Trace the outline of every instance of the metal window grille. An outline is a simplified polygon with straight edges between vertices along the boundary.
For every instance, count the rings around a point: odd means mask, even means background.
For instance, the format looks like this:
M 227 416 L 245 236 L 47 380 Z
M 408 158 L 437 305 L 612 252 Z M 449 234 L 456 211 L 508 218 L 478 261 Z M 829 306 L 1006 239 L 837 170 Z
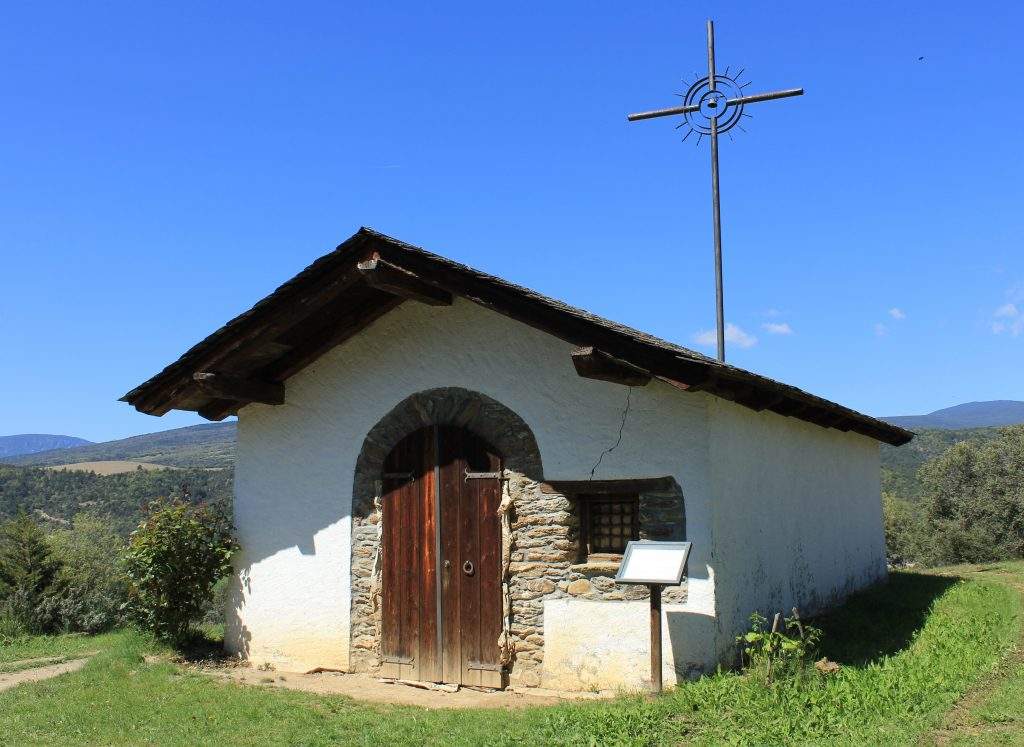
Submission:
M 613 496 L 587 497 L 581 496 L 583 509 L 582 526 L 585 534 L 584 545 L 588 554 L 620 554 L 624 552 L 628 541 L 639 539 L 639 500 L 637 496 Z

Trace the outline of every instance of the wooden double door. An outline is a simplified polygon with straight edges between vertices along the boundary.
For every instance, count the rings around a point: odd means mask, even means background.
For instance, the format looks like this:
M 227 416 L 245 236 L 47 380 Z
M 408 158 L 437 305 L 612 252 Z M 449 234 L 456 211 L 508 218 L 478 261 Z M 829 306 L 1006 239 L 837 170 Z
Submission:
M 385 461 L 382 497 L 382 674 L 403 679 L 493 687 L 503 687 L 498 644 L 502 628 L 501 563 L 501 523 L 498 511 L 501 498 L 500 459 L 491 447 L 469 430 L 450 426 L 430 426 L 414 432 L 399 443 Z

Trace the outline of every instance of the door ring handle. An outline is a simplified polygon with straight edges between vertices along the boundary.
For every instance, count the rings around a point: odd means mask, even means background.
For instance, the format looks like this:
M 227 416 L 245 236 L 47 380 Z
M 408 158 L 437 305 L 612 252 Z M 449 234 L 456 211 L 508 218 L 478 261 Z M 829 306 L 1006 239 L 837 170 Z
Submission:
M 474 566 L 472 562 L 467 559 L 463 564 L 462 569 L 465 575 L 469 576 L 473 574 L 474 570 Z

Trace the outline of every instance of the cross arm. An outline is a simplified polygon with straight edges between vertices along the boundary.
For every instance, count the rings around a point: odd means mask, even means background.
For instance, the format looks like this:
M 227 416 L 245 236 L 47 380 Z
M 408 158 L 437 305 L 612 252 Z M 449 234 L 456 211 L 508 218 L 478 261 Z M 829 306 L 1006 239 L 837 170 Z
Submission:
M 796 88 L 792 89 L 787 89 L 771 92 L 756 94 L 729 99 L 726 102 L 727 106 L 733 106 L 791 97 L 803 95 L 805 89 L 801 88 Z
M 684 114 L 694 112 L 699 110 L 699 105 L 686 105 L 630 114 L 626 117 L 629 122 L 680 114 Z
M 796 88 L 726 99 L 726 107 L 735 106 L 803 95 L 804 88 Z M 700 109 L 699 104 L 691 104 L 631 114 L 627 116 L 629 122 L 694 112 Z

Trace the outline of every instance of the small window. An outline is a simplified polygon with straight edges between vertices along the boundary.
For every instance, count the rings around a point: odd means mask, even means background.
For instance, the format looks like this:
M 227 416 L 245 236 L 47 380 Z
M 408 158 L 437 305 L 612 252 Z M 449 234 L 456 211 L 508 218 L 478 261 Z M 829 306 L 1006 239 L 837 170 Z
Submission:
M 592 558 L 596 556 L 622 556 L 629 541 L 639 539 L 639 496 L 635 495 L 608 495 L 594 496 L 580 495 L 581 554 L 583 559 Z

